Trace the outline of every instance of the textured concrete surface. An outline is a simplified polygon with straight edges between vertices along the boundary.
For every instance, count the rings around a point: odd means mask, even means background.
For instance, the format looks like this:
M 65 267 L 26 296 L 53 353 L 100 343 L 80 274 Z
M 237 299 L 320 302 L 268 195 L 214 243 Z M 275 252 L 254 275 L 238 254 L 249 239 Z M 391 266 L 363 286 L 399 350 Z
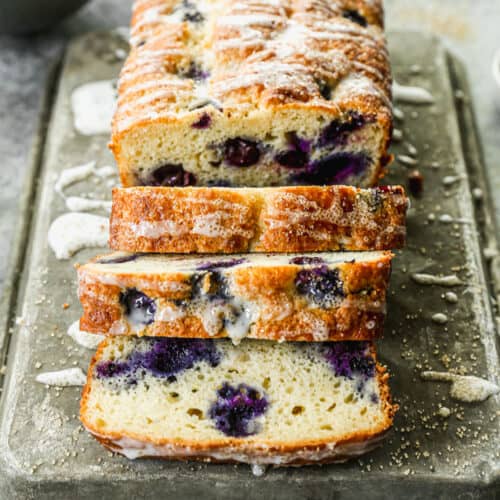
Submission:
M 8 255 L 10 251 L 12 236 L 18 222 L 16 217 L 19 195 L 30 159 L 30 150 L 36 136 L 41 97 L 50 63 L 57 60 L 69 38 L 80 33 L 128 24 L 131 0 L 94 0 L 75 16 L 45 35 L 24 39 L 0 36 L 0 152 L 2 159 L 0 172 L 0 288 L 5 276 Z M 500 45 L 498 30 L 500 19 L 500 2 L 496 0 L 482 0 L 476 3 L 469 0 L 386 0 L 387 22 L 388 29 L 425 29 L 442 35 L 450 47 L 465 60 L 469 74 L 490 180 L 491 188 L 494 193 L 500 193 L 500 171 L 497 167 L 497 160 L 500 156 L 500 90 L 496 87 L 491 74 L 491 62 L 494 52 Z M 497 220 L 500 221 L 500 196 L 495 200 Z

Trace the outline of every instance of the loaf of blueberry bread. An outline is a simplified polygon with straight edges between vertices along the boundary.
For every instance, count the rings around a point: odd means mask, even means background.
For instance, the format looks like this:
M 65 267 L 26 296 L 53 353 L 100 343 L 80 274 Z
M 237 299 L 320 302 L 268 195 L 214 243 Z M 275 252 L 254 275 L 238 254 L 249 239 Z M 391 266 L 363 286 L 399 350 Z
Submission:
M 381 335 L 385 313 L 385 302 L 392 254 L 388 252 L 363 252 L 357 253 L 275 254 L 236 254 L 232 256 L 194 255 L 188 256 L 117 253 L 99 257 L 78 268 L 79 284 L 79 297 L 84 310 L 79 326 L 85 331 L 116 335 L 190 337 L 229 337 L 236 343 L 245 337 L 278 340 L 326 341 L 331 340 L 367 340 Z
M 131 252 L 182 253 L 293 252 L 346 250 L 382 250 L 400 248 L 404 245 L 407 201 L 403 188 L 386 186 L 367 190 L 346 186 L 296 186 L 269 188 L 148 187 L 114 188 L 113 203 L 110 226 L 110 245 L 112 249 Z
M 387 151 L 392 126 L 390 69 L 383 29 L 381 0 L 238 0 L 135 0 L 131 27 L 131 51 L 119 78 L 119 96 L 110 146 L 117 161 L 123 186 L 149 185 L 158 186 L 254 186 L 348 184 L 364 187 L 375 186 L 388 159 Z
M 359 456 L 377 446 L 390 428 L 397 407 L 391 404 L 385 369 L 377 364 L 373 346 L 368 342 L 304 343 L 272 343 L 248 340 L 236 347 L 226 340 L 114 337 L 101 343 L 90 367 L 81 402 L 80 416 L 84 427 L 109 449 L 132 459 L 144 457 L 222 462 L 237 462 L 280 466 L 338 462 Z

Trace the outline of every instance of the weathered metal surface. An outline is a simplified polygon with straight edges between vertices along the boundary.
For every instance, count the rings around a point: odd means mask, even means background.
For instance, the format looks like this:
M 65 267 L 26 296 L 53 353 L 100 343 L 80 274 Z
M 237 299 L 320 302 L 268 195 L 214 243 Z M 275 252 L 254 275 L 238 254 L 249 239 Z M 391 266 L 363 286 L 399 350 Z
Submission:
M 429 88 L 437 101 L 432 106 L 398 105 L 404 112 L 404 120 L 396 123 L 405 138 L 393 147 L 394 155 L 413 153 L 418 165 L 409 168 L 396 160 L 386 181 L 405 184 L 408 171 L 417 167 L 424 176 L 424 196 L 413 200 L 408 222 L 408 246 L 395 260 L 385 337 L 379 344 L 380 357 L 391 367 L 393 395 L 400 405 L 394 432 L 382 448 L 360 460 L 343 465 L 274 470 L 257 479 L 248 467 L 150 461 L 131 461 L 109 454 L 82 430 L 77 418 L 80 388 L 48 389 L 34 381 L 37 373 L 74 366 L 86 368 L 92 353 L 76 345 L 65 331 L 79 315 L 73 262 L 84 262 L 98 250 L 81 251 L 69 261 L 57 261 L 47 245 L 47 232 L 51 221 L 66 210 L 62 199 L 52 189 L 58 171 L 95 159 L 100 167 L 112 162 L 104 136 L 83 137 L 74 132 L 69 103 L 71 91 L 82 83 L 116 77 L 121 63 L 113 55 L 123 42 L 112 34 L 89 35 L 73 42 L 69 47 L 52 112 L 37 188 L 33 219 L 27 210 L 22 226 L 29 237 L 22 275 L 14 283 L 4 310 L 12 335 L 6 330 L 2 347 L 9 363 L 3 391 L 0 437 L 0 498 L 118 498 L 147 498 L 155 496 L 174 498 L 358 498 L 364 494 L 373 497 L 437 498 L 465 494 L 474 497 L 493 497 L 499 488 L 499 396 L 478 404 L 464 404 L 450 399 L 448 384 L 421 381 L 422 369 L 457 370 L 495 380 L 498 375 L 498 340 L 490 300 L 495 290 L 494 277 L 481 252 L 485 245 L 492 251 L 497 247 L 488 212 L 488 200 L 461 66 L 449 57 L 438 41 L 417 33 L 395 34 L 389 36 L 396 80 Z M 459 275 L 465 285 L 452 288 L 459 301 L 454 305 L 442 299 L 448 288 L 418 285 L 410 277 L 415 272 Z M 96 192 L 98 197 L 109 196 L 109 186 L 88 181 L 72 186 L 71 194 Z M 448 322 L 441 325 L 431 320 L 435 313 L 446 313 Z M 473 201 L 470 188 L 481 187 L 484 198 Z M 466 94 L 457 107 L 455 94 L 458 86 Z M 458 176 L 457 182 L 445 187 L 443 177 Z M 438 415 L 441 405 L 451 410 L 448 419 Z M 458 222 L 440 222 L 443 214 Z

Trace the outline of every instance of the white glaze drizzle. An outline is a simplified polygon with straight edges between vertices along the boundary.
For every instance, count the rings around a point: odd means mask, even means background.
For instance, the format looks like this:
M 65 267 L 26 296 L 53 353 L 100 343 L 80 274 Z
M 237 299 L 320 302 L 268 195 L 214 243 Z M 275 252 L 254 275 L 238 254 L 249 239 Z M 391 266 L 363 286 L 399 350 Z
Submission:
M 68 328 L 67 333 L 76 343 L 88 349 L 96 349 L 100 342 L 105 338 L 103 335 L 84 332 L 85 331 L 80 330 L 79 323 L 79 319 L 71 324 Z
M 57 180 L 54 186 L 54 190 L 58 193 L 64 197 L 64 189 L 75 183 L 79 182 L 86 179 L 95 173 L 95 160 L 87 163 L 73 167 L 67 168 L 61 171 Z
M 103 209 L 107 211 L 111 211 L 112 203 L 111 201 L 104 200 L 90 199 L 76 196 L 66 197 L 66 206 L 70 211 L 75 212 L 89 211 L 92 210 Z
M 433 104 L 435 100 L 431 93 L 427 90 L 421 87 L 411 86 L 407 86 L 401 85 L 394 81 L 393 84 L 393 100 L 403 102 L 414 104 Z
M 74 120 L 74 127 L 80 134 L 90 136 L 88 135 L 108 134 L 111 130 L 111 123 L 116 104 L 116 92 L 114 86 L 114 82 L 110 80 L 104 80 L 87 83 L 76 88 L 71 95 L 71 103 Z
M 70 368 L 57 371 L 47 372 L 38 374 L 35 379 L 39 383 L 51 386 L 65 387 L 72 386 L 83 386 L 86 381 L 85 373 L 79 368 Z
M 440 276 L 436 276 L 431 274 L 421 273 L 415 273 L 411 275 L 412 280 L 421 285 L 433 285 L 449 287 L 463 285 L 463 283 L 457 275 Z
M 49 245 L 54 252 L 57 259 L 63 260 L 68 259 L 75 253 L 83 248 L 94 247 L 106 247 L 109 235 L 109 223 L 107 218 L 102 217 L 95 215 L 76 212 L 61 215 L 52 222 L 48 232 L 48 241 Z
M 464 402 L 470 403 L 475 402 L 481 402 L 500 392 L 499 386 L 487 380 L 474 376 L 465 376 L 447 372 L 425 371 L 421 373 L 422 379 L 428 381 L 447 382 L 451 382 L 450 392 L 450 396 L 454 399 Z
M 333 89 L 332 101 L 350 99 L 353 95 L 378 97 L 387 107 L 392 106 L 381 85 L 385 77 L 374 65 L 350 60 L 341 51 L 328 47 L 328 42 L 343 41 L 376 49 L 387 58 L 383 34 L 378 26 L 361 27 L 345 19 L 331 18 L 342 14 L 341 6 L 335 3 L 316 2 L 313 9 L 306 12 L 299 10 L 289 18 L 283 1 L 265 3 L 246 1 L 230 3 L 220 12 L 214 10 L 209 2 L 197 2 L 197 8 L 207 17 L 207 28 L 197 40 L 203 61 L 214 77 L 205 95 L 213 100 L 214 96 L 227 107 L 231 92 L 259 84 L 266 88 L 307 90 L 314 100 L 320 100 L 324 106 L 334 106 L 320 97 L 313 69 L 318 66 L 333 76 L 329 79 L 340 87 Z M 188 49 L 174 36 L 182 28 L 173 26 L 159 31 L 154 29 L 158 23 L 179 25 L 182 21 L 182 9 L 172 9 L 163 4 L 137 8 L 133 28 L 133 44 L 146 39 L 146 45 L 136 47 L 129 59 L 120 78 L 122 96 L 127 95 L 127 100 L 120 105 L 115 121 L 116 131 L 121 132 L 144 120 L 158 120 L 178 116 L 177 100 L 165 104 L 159 95 L 134 97 L 124 84 L 154 73 L 162 83 L 167 72 L 164 62 L 157 54 L 163 51 L 163 57 L 184 57 Z M 253 55 L 240 62 L 237 58 L 228 63 L 223 78 L 216 78 L 220 68 L 212 64 L 223 50 L 252 46 L 256 47 Z M 153 94 L 158 88 L 151 79 L 144 88 L 144 92 Z M 188 30 L 203 29 L 190 23 L 183 23 Z M 162 43 L 170 46 L 151 50 Z M 311 44 L 322 45 L 317 51 Z M 199 97 L 193 96 L 194 101 L 199 101 Z M 265 59 L 269 53 L 272 58 Z

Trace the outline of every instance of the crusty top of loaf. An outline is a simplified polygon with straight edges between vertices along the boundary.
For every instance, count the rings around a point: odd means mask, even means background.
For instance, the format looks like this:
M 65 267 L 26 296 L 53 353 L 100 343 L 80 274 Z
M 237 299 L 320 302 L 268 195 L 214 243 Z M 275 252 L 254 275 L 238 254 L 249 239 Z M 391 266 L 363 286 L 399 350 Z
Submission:
M 194 111 L 199 103 L 208 100 L 223 113 L 243 116 L 253 112 L 286 107 L 317 110 L 323 113 L 338 115 L 352 109 L 386 118 L 390 115 L 390 70 L 383 29 L 381 0 L 165 0 L 135 0 L 131 30 L 131 51 L 120 76 L 118 105 L 113 124 L 113 136 L 138 125 L 154 121 L 173 122 Z M 203 20 L 195 22 L 182 20 L 186 8 L 194 8 Z M 329 89 L 329 97 L 323 90 L 325 86 Z

